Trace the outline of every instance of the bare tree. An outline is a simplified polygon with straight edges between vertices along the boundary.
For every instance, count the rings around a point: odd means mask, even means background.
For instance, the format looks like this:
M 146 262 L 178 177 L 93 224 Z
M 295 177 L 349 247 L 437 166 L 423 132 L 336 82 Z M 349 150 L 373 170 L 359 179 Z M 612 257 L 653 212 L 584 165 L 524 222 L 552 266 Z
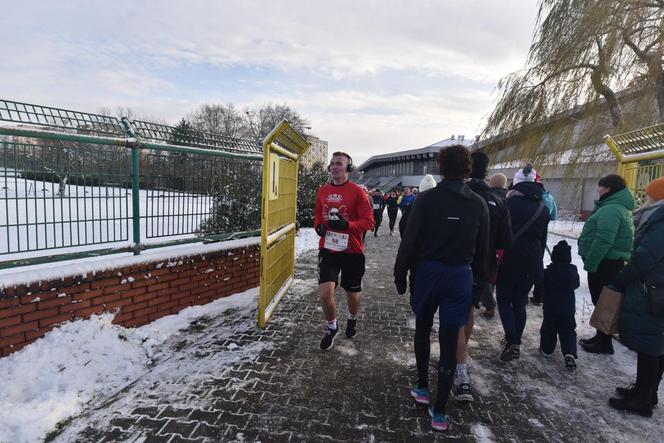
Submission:
M 247 109 L 245 111 L 243 133 L 246 137 L 251 138 L 261 143 L 266 136 L 272 131 L 272 129 L 284 119 L 288 121 L 294 129 L 302 134 L 306 134 L 309 129 L 309 121 L 304 118 L 294 110 L 285 104 L 280 105 L 268 104 L 259 108 Z
M 213 134 L 236 138 L 242 136 L 243 121 L 243 117 L 235 108 L 233 104 L 230 103 L 226 104 L 203 104 L 189 116 L 189 120 L 195 129 Z
M 579 104 L 591 101 L 600 96 L 606 100 L 613 127 L 620 126 L 623 120 L 623 111 L 612 84 L 619 84 L 619 78 L 614 75 L 620 62 L 617 27 L 609 25 L 618 19 L 606 9 L 604 0 L 540 0 L 536 29 L 524 70 L 513 73 L 500 81 L 498 86 L 502 93 L 497 104 L 487 121 L 484 135 L 492 135 L 542 123 L 557 113 L 565 111 Z
M 633 1 L 622 0 L 615 6 L 616 13 L 624 17 L 623 23 L 618 24 L 624 44 L 629 50 L 626 61 L 627 65 L 645 68 L 645 72 L 636 75 L 636 83 L 654 88 L 659 114 L 659 119 L 664 121 L 664 69 L 663 65 L 664 41 L 664 0 Z

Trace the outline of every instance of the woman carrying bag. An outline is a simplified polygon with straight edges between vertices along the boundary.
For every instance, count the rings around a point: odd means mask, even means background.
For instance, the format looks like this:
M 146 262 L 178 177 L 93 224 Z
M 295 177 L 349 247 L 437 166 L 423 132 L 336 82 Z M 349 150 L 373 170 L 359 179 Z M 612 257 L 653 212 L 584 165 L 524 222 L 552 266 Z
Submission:
M 628 264 L 613 280 L 610 288 L 625 293 L 621 311 L 619 325 L 620 340 L 625 346 L 637 353 L 637 369 L 636 382 L 631 386 L 616 389 L 617 397 L 609 399 L 609 405 L 616 409 L 634 412 L 647 417 L 651 416 L 653 407 L 658 403 L 657 392 L 664 369 L 664 177 L 651 182 L 646 189 L 647 197 L 647 204 L 633 214 L 636 227 L 636 235 L 632 257 Z
M 623 269 L 625 261 L 629 259 L 632 249 L 634 232 L 631 212 L 635 206 L 635 201 L 623 178 L 618 175 L 607 175 L 599 180 L 597 190 L 600 198 L 595 203 L 595 208 L 586 222 L 578 241 L 578 249 L 584 263 L 584 268 L 588 273 L 588 284 L 593 304 L 596 306 L 603 287 L 607 285 L 615 275 Z M 593 338 L 580 340 L 583 351 L 602 354 L 614 354 L 611 337 L 598 330 Z

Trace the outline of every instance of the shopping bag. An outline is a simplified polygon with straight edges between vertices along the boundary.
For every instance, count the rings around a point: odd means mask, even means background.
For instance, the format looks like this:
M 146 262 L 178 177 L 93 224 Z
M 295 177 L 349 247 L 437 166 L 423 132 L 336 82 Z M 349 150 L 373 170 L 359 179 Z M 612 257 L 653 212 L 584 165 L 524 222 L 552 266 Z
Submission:
M 590 325 L 599 331 L 608 335 L 612 335 L 618 332 L 620 313 L 623 297 L 623 293 L 604 287 L 601 292 L 596 306 L 590 319 Z

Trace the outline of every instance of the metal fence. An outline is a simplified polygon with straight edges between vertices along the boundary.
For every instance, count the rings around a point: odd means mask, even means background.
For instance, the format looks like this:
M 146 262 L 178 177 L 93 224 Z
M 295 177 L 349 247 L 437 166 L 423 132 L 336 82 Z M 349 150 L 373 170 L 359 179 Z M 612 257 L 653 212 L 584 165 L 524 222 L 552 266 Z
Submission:
M 0 127 L 0 268 L 81 257 L 131 251 L 137 254 L 146 248 L 198 241 L 211 241 L 260 235 L 262 146 L 254 141 L 224 137 L 195 130 L 42 106 L 0 100 Z
M 604 140 L 619 162 L 618 174 L 624 177 L 630 189 L 639 203 L 643 203 L 645 199 L 645 189 L 649 182 L 664 175 L 664 122 L 656 125 L 613 136 L 605 135 Z

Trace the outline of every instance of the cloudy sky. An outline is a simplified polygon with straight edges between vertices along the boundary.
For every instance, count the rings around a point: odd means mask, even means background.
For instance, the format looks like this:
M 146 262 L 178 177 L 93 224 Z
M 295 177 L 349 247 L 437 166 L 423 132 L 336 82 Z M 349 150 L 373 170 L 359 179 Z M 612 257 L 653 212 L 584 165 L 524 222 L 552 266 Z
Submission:
M 204 103 L 232 103 L 240 108 L 268 103 L 288 104 L 310 120 L 313 133 L 330 142 L 330 149 L 347 149 L 359 163 L 371 155 L 427 145 L 458 133 L 471 137 L 478 133 L 496 98 L 495 85 L 501 77 L 523 65 L 532 34 L 536 12 L 535 0 L 344 1 L 246 0 L 173 1 L 23 0 L 0 4 L 0 98 L 93 112 L 104 106 L 128 106 L 143 114 L 175 122 Z

